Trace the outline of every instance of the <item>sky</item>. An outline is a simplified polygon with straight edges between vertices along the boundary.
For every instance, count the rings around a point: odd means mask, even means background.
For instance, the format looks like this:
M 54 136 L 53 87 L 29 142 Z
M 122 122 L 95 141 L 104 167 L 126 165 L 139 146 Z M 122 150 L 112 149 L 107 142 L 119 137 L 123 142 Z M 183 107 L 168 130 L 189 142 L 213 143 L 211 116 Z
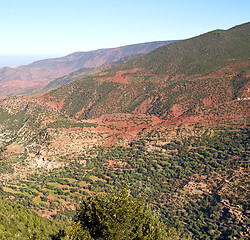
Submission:
M 34 56 L 41 57 L 57 57 L 62 56 L 79 51 L 88 51 L 103 48 L 109 48 L 144 42 L 167 40 L 187 39 L 216 29 L 228 29 L 234 26 L 248 22 L 250 17 L 249 11 L 250 7 L 250 0 L 0 0 L 0 65 L 4 65 L 4 61 L 8 62 L 14 57 L 26 56 L 27 61 Z

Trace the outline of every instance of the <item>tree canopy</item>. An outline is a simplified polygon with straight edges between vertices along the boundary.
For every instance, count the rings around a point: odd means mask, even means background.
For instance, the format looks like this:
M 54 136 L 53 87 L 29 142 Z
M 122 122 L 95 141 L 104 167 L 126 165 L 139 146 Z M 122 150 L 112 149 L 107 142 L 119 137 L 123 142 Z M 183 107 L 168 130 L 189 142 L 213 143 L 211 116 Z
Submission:
M 71 236 L 73 240 L 88 239 L 110 239 L 114 240 L 119 239 L 167 239 L 167 235 L 164 224 L 160 220 L 159 215 L 152 210 L 146 203 L 144 199 L 140 197 L 139 198 L 135 198 L 130 195 L 128 189 L 124 187 L 124 189 L 115 194 L 116 193 L 106 194 L 107 193 L 93 195 L 86 198 L 82 201 L 74 219 L 74 223 L 72 227 Z

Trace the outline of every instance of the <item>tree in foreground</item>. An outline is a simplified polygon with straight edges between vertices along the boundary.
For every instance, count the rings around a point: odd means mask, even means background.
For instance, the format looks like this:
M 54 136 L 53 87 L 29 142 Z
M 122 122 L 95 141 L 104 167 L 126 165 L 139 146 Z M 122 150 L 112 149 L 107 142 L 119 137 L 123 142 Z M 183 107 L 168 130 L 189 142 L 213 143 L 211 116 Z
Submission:
M 95 239 L 118 240 L 127 239 L 135 239 L 139 240 L 144 239 L 151 240 L 155 239 L 160 240 L 172 239 L 166 232 L 164 224 L 160 220 L 159 215 L 153 211 L 151 209 L 142 198 L 134 198 L 130 196 L 127 188 L 125 188 L 116 194 L 115 193 L 94 195 L 84 199 L 80 206 L 74 219 L 71 232 L 71 239 L 76 240 L 86 239 L 90 240 Z

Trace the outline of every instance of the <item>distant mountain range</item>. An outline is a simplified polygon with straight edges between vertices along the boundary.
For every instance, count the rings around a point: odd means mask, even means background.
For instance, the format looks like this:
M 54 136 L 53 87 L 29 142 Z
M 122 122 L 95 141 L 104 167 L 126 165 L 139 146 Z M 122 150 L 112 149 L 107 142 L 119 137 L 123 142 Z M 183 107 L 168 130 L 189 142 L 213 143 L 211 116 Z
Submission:
M 116 48 L 106 49 L 102 49 L 86 52 L 79 52 L 73 53 L 64 57 L 51 59 L 47 59 L 34 62 L 28 65 L 24 65 L 16 68 L 10 68 L 8 67 L 0 68 L 0 96 L 5 96 L 32 93 L 42 90 L 40 88 L 45 86 L 55 78 L 60 77 L 83 68 L 84 68 L 86 73 L 85 76 L 92 72 L 93 69 L 107 63 L 119 61 L 121 59 L 129 55 L 145 54 L 161 46 L 169 44 L 175 41 L 158 41 L 156 42 L 152 42 L 130 45 Z
M 43 59 L 53 58 L 58 57 L 63 55 L 60 55 L 23 55 L 0 55 L 0 68 L 6 67 L 15 68 L 16 68 L 22 65 L 26 65 L 30 64 L 35 61 L 37 61 Z

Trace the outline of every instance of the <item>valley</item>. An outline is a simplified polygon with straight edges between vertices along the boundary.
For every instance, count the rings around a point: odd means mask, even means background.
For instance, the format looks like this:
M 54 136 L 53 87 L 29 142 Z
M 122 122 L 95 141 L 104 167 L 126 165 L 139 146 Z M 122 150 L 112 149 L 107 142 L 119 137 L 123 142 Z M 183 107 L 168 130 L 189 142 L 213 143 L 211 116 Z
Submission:
M 249 221 L 249 135 L 249 112 L 250 85 L 249 42 L 250 24 L 247 23 L 225 31 L 218 30 L 196 37 L 157 48 L 149 53 L 84 77 L 79 72 L 63 77 L 73 80 L 64 85 L 52 90 L 34 95 L 5 97 L 0 98 L 0 192 L 3 199 L 21 204 L 47 218 L 67 223 L 73 218 L 76 208 L 82 198 L 98 193 L 117 191 L 128 183 L 131 196 L 140 196 L 144 194 L 148 203 L 159 213 L 167 229 L 172 227 L 194 239 L 248 239 L 250 234 Z

